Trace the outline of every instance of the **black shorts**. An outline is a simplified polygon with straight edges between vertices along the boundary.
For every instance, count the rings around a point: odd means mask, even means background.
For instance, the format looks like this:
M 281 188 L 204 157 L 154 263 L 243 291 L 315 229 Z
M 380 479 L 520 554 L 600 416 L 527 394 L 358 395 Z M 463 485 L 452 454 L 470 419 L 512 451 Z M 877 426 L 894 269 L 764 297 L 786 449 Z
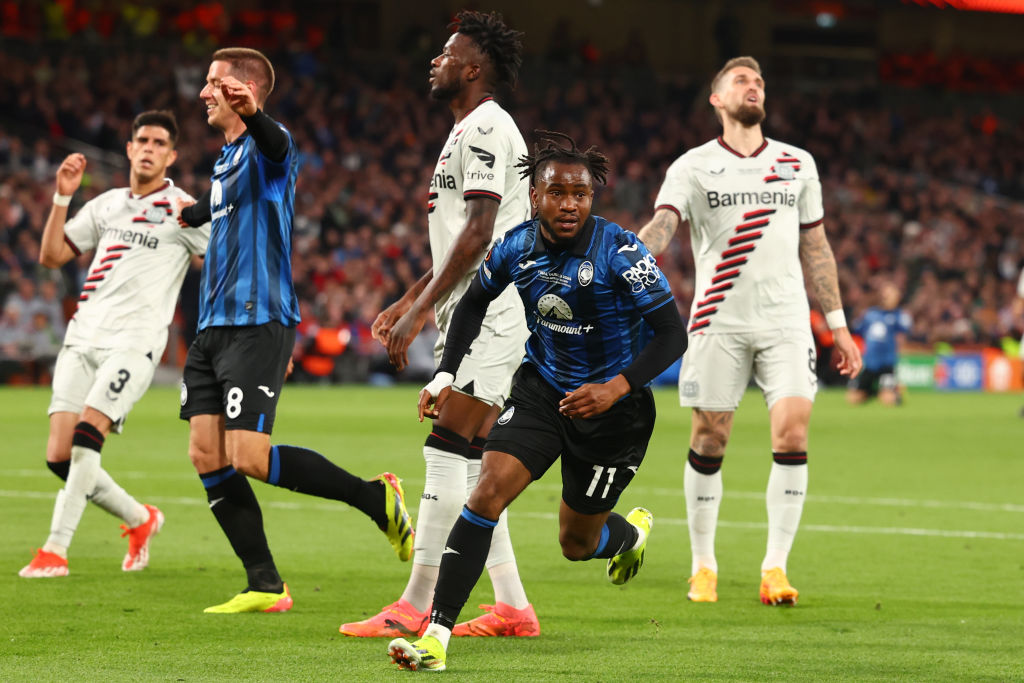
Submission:
M 271 434 L 276 408 L 295 341 L 295 329 L 275 321 L 256 326 L 212 327 L 200 331 L 189 349 L 183 375 L 180 416 L 185 421 L 196 415 L 225 414 L 225 429 L 240 429 Z
M 896 380 L 893 366 L 884 366 L 874 370 L 864 369 L 854 378 L 849 381 L 848 388 L 864 392 L 871 397 L 876 396 L 880 388 L 885 389 L 896 389 Z
M 603 414 L 590 419 L 570 419 L 558 412 L 558 404 L 564 395 L 542 378 L 532 364 L 526 363 L 516 373 L 510 396 L 488 436 L 485 450 L 510 453 L 525 465 L 535 480 L 540 478 L 561 455 L 562 499 L 572 510 L 584 514 L 597 514 L 614 508 L 622 492 L 632 479 L 644 458 L 655 420 L 655 405 L 650 389 L 645 388 L 628 395 Z

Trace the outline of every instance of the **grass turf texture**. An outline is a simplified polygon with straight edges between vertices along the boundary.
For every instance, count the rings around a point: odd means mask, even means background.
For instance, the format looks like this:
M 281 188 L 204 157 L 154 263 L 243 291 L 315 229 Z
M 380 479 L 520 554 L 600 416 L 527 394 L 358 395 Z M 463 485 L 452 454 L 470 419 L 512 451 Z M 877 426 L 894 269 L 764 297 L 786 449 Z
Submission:
M 621 513 L 642 504 L 656 515 L 645 567 L 632 583 L 615 588 L 604 578 L 604 561 L 569 563 L 557 546 L 558 467 L 529 488 L 512 507 L 511 527 L 521 572 L 544 634 L 534 639 L 452 639 L 445 677 L 466 680 L 640 679 L 788 680 L 1024 680 L 1020 641 L 1024 628 L 1024 513 L 1019 396 L 914 394 L 903 408 L 847 407 L 838 391 L 820 394 L 812 421 L 809 497 L 788 574 L 802 594 L 797 608 L 769 608 L 758 603 L 758 572 L 765 541 L 763 492 L 771 462 L 766 413 L 759 395 L 749 392 L 737 417 L 725 467 L 725 494 L 718 533 L 719 603 L 693 605 L 684 599 L 690 562 L 681 482 L 690 420 L 669 389 L 657 393 L 660 415 L 647 459 L 617 507 Z M 244 587 L 244 573 L 208 510 L 203 490 L 187 459 L 187 429 L 176 417 L 177 389 L 155 387 L 130 415 L 124 435 L 107 439 L 103 464 L 138 500 L 160 505 L 168 522 L 151 547 L 151 565 L 140 574 L 119 571 L 127 541 L 118 537 L 118 520 L 89 505 L 72 546 L 68 578 L 25 580 L 15 575 L 46 538 L 57 481 L 44 466 L 47 390 L 0 389 L 6 448 L 1 467 L 0 678 L 6 681 L 71 680 L 382 680 L 415 675 L 397 671 L 386 657 L 386 640 L 345 638 L 336 631 L 341 623 L 366 618 L 400 595 L 410 566 L 397 561 L 385 538 L 365 517 L 344 505 L 254 483 L 275 557 L 296 601 L 290 614 L 204 615 L 202 608 L 221 602 Z M 367 478 L 387 469 L 403 476 L 410 507 L 415 507 L 424 481 L 420 449 L 426 429 L 415 421 L 416 388 L 289 388 L 280 407 L 274 441 L 316 448 L 350 471 Z M 477 616 L 476 604 L 493 601 L 489 581 L 483 577 L 462 616 Z

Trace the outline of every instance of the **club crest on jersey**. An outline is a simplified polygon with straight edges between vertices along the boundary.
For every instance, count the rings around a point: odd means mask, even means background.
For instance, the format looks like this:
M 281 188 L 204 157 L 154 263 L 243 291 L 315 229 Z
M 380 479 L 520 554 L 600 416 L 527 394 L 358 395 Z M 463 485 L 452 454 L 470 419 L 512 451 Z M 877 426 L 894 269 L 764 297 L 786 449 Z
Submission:
M 571 307 L 562 299 L 556 295 L 552 294 L 545 294 L 539 300 L 537 304 L 537 310 L 543 316 L 563 320 L 572 320 L 573 314 Z
M 182 380 L 180 390 L 180 402 L 183 407 L 187 403 L 188 394 L 187 387 L 184 380 Z
M 579 267 L 577 276 L 580 286 L 586 287 L 592 282 L 594 274 L 593 264 L 589 261 L 583 261 Z
M 234 166 L 238 164 L 241 158 L 244 149 L 240 146 L 234 155 L 232 160 L 231 165 Z
M 155 224 L 162 223 L 167 216 L 167 212 L 164 208 L 154 206 L 144 210 L 143 217 L 147 223 L 151 223 Z
M 211 186 L 211 206 L 216 206 L 222 203 L 223 199 L 223 189 L 221 181 L 219 179 L 215 179 Z
M 507 424 L 511 419 L 513 415 L 515 410 L 515 406 L 511 406 L 499 416 L 496 423 L 503 425 Z

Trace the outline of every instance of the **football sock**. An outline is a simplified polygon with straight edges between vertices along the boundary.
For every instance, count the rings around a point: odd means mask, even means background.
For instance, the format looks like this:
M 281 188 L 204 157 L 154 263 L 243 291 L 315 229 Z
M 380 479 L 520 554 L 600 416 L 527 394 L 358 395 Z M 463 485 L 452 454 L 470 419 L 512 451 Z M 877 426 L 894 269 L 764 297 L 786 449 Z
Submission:
M 70 460 L 55 462 L 47 461 L 46 464 L 51 471 L 62 480 L 66 482 L 70 467 Z
M 419 612 L 424 612 L 430 606 L 434 588 L 438 577 L 439 566 L 420 564 L 415 561 L 419 554 L 414 553 L 414 561 L 407 585 L 400 599 L 404 600 L 410 604 Z
M 437 638 L 446 651 L 452 634 L 452 629 L 436 623 L 429 623 L 424 633 L 424 637 L 431 636 Z
M 261 509 L 246 477 L 236 472 L 232 466 L 199 475 L 207 492 L 210 508 L 247 572 L 248 588 L 255 591 L 278 593 L 283 590 L 283 582 L 275 567 L 264 531 Z
M 414 562 L 439 567 L 447 538 L 467 499 L 467 461 L 463 454 L 443 450 L 427 445 L 423 450 L 426 465 L 424 489 L 420 502 L 416 524 L 416 535 L 414 541 Z M 408 600 L 413 604 L 423 601 L 429 603 L 433 588 L 429 592 L 416 600 Z
M 302 493 L 345 502 L 366 514 L 382 529 L 386 529 L 387 517 L 384 509 L 385 493 L 383 484 L 378 481 L 366 481 L 346 471 L 315 451 L 295 446 L 280 445 L 270 448 L 267 483 Z
M 104 436 L 92 425 L 83 421 L 76 425 L 73 436 L 70 466 L 63 496 L 58 497 L 59 508 L 55 507 L 54 524 L 46 544 L 68 548 L 80 521 L 89 495 L 94 490 L 99 469 Z
M 431 624 L 438 624 L 449 630 L 453 628 L 459 614 L 483 570 L 493 530 L 498 521 L 486 519 L 464 506 L 462 512 L 452 528 L 444 549 L 430 617 Z
M 496 602 L 501 602 L 521 610 L 528 606 L 529 602 L 519 574 L 509 531 L 507 511 L 503 511 L 493 532 L 486 562 L 489 577 L 493 586 Z M 468 463 L 467 476 L 468 490 L 473 491 L 478 481 L 482 461 L 475 459 L 482 451 L 485 440 L 478 436 L 471 444 L 471 458 Z
M 720 457 L 702 456 L 690 448 L 684 474 L 684 487 L 687 509 L 687 517 L 691 549 L 691 574 L 696 574 L 701 567 L 705 567 L 716 573 L 718 569 L 714 549 L 716 528 L 723 491 L 722 475 L 720 470 L 724 456 Z
M 150 516 L 148 510 L 118 484 L 111 477 L 103 468 L 98 468 L 95 486 L 89 500 L 111 514 L 123 520 L 131 529 L 146 522 Z
M 805 498 L 808 480 L 807 452 L 790 452 L 788 453 L 773 453 L 773 462 L 766 492 L 766 503 L 768 519 L 768 536 L 766 552 L 761 568 L 763 572 L 776 566 L 786 572 L 786 563 L 799 525 Z
M 640 538 L 638 530 L 622 516 L 615 512 L 611 512 L 604 526 L 596 549 L 588 559 L 601 558 L 611 558 L 627 550 L 634 548 Z
M 488 567 L 488 572 L 494 591 L 496 602 L 504 603 L 518 609 L 522 609 L 530 605 L 518 572 L 517 564 L 514 560 L 494 566 Z M 493 540 L 490 548 L 494 548 Z
M 92 493 L 88 496 L 89 500 L 108 512 L 124 520 L 129 527 L 136 527 L 148 520 L 148 511 L 112 479 L 109 474 L 101 467 L 97 473 L 96 485 Z M 70 460 L 66 461 L 54 462 L 47 461 L 47 467 L 58 477 L 66 482 L 70 468 Z

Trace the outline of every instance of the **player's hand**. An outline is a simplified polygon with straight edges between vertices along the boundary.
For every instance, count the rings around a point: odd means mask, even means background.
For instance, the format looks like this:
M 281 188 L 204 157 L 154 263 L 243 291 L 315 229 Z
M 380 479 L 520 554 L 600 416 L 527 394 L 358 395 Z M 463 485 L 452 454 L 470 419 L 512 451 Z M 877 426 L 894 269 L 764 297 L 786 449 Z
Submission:
M 257 107 L 255 95 L 248 85 L 231 76 L 224 76 L 220 83 L 221 92 L 226 102 L 231 109 L 241 116 L 250 116 L 256 113 Z
M 65 195 L 72 195 L 79 188 L 87 165 L 87 161 L 84 155 L 80 153 L 74 153 L 67 156 L 59 167 L 56 173 L 56 190 L 58 194 Z
M 285 379 L 287 380 L 294 371 L 294 357 L 290 357 L 286 368 Z
M 572 419 L 594 417 L 607 411 L 623 396 L 629 393 L 630 389 L 629 384 L 621 374 L 615 377 L 607 383 L 585 384 L 572 392 L 566 392 L 566 396 L 559 402 L 559 412 L 563 415 Z
M 185 228 L 191 228 L 192 226 L 185 221 L 182 216 L 182 210 L 197 203 L 194 201 L 186 201 L 176 197 L 176 216 L 180 227 Z
M 433 419 L 438 419 L 442 407 L 447 400 L 451 392 L 451 385 L 454 380 L 454 376 L 446 372 L 440 372 L 420 391 L 418 403 L 418 414 L 420 423 L 426 417 Z
M 391 330 L 395 323 L 408 311 L 411 306 L 411 302 L 405 302 L 404 299 L 400 299 L 378 314 L 371 327 L 371 332 L 372 338 L 379 341 L 386 350 Z
M 852 378 L 857 376 L 861 370 L 863 365 L 860 349 L 852 338 L 848 328 L 844 327 L 833 330 L 835 348 L 840 354 L 839 361 L 837 365 L 840 374 L 848 376 Z
M 399 319 L 389 331 L 386 347 L 390 362 L 401 372 L 408 364 L 407 351 L 412 342 L 424 326 L 427 316 L 427 312 L 418 310 L 415 306 L 411 308 Z

